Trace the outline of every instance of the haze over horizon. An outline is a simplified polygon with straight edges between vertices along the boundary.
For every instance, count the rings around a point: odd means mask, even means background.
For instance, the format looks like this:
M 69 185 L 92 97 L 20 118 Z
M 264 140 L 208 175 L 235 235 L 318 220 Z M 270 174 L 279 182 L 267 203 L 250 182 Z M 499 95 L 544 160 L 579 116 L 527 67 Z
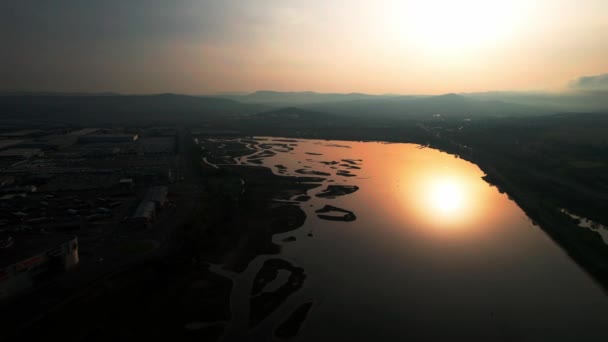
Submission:
M 385 94 L 433 94 L 508 90 L 523 91 L 608 90 L 608 2 L 599 0 L 480 1 L 413 0 L 407 1 L 390 0 L 353 2 L 344 0 L 240 1 L 183 0 L 173 1 L 149 0 L 86 2 L 73 0 L 47 1 L 23 0 L 0 4 L 0 36 L 7 47 L 0 57 L 0 91 L 28 91 L 158 93 L 214 94 L 224 92 L 250 92 L 261 90 Z

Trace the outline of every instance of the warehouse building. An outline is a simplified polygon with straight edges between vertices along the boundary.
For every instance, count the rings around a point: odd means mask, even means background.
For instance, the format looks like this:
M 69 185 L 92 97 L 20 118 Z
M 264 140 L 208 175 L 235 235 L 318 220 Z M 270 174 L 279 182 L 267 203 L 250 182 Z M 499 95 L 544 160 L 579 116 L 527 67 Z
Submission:
M 165 186 L 156 186 L 149 188 L 146 194 L 144 201 L 154 202 L 156 209 L 160 209 L 164 207 L 166 203 L 168 194 L 168 188 Z
M 139 135 L 135 134 L 89 134 L 85 135 L 79 136 L 78 141 L 83 144 L 106 143 L 125 143 L 137 141 L 139 139 Z
M 21 144 L 24 143 L 24 140 L 18 140 L 8 139 L 6 140 L 0 140 L 0 150 L 1 150 L 16 146 Z
M 137 208 L 131 218 L 131 223 L 138 228 L 146 228 L 149 224 L 153 222 L 156 217 L 156 206 L 154 202 L 148 201 L 142 201 Z
M 28 159 L 35 156 L 40 156 L 44 154 L 41 149 L 35 148 L 15 148 L 13 149 L 8 149 L 0 152 L 0 159 L 17 160 Z
M 78 238 L 73 236 L 47 237 L 49 236 L 31 237 L 14 239 L 11 237 L 5 238 L 0 246 L 1 263 L 0 268 L 0 301 L 12 297 L 33 287 L 41 280 L 47 277 L 70 270 L 79 263 L 78 244 Z
M 167 186 L 155 186 L 148 189 L 144 197 L 132 216 L 131 219 L 131 223 L 140 228 L 148 227 L 150 223 L 152 223 L 156 217 L 157 211 L 163 208 L 167 202 L 168 190 Z

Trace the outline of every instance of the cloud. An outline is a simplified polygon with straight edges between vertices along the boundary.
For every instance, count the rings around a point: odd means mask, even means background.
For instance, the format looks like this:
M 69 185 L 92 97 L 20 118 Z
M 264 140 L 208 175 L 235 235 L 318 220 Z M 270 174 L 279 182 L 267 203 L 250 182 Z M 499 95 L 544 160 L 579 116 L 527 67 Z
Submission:
M 600 74 L 602 75 L 591 76 L 587 76 L 581 77 L 571 82 L 570 85 L 572 89 L 584 91 L 608 91 L 608 74 Z

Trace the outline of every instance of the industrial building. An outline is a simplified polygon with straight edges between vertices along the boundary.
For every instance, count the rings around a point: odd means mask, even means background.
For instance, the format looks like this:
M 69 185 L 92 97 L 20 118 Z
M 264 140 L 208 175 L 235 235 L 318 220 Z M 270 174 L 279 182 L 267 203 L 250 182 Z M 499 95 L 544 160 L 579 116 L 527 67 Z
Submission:
M 16 181 L 16 177 L 9 175 L 0 175 L 0 187 L 5 187 L 13 185 Z
M 131 222 L 138 227 L 146 227 L 152 222 L 153 222 L 156 216 L 156 206 L 154 202 L 146 201 L 142 201 L 137 208 L 135 212 L 131 218 Z
M 83 144 L 104 143 L 124 143 L 137 141 L 139 139 L 139 135 L 135 134 L 88 134 L 79 136 L 78 141 Z
M 172 137 L 146 137 L 140 138 L 139 143 L 139 151 L 145 155 L 159 155 L 157 156 L 166 155 L 173 155 L 177 153 L 176 148 L 177 144 L 174 136 Z
M 9 139 L 5 140 L 0 140 L 0 150 L 7 149 L 7 148 L 16 146 L 21 144 L 25 141 L 23 140 L 18 140 Z
M 166 186 L 155 186 L 148 189 L 144 197 L 132 216 L 131 221 L 133 224 L 139 227 L 147 227 L 156 217 L 156 212 L 164 207 L 167 201 L 168 189 Z
M 147 203 L 147 201 L 155 203 L 156 209 L 160 209 L 164 207 L 167 201 L 168 189 L 166 186 L 156 186 L 149 188 L 144 199 Z
M 3 243 L 0 247 L 1 262 L 0 267 L 0 301 L 11 297 L 35 286 L 38 281 L 55 274 L 67 271 L 79 263 L 78 239 L 74 236 L 51 237 L 43 236 L 38 238 L 30 237 L 14 241 L 11 237 L 5 239 L 11 243 Z
M 68 133 L 68 135 L 75 136 L 82 136 L 92 134 L 97 132 L 100 130 L 97 128 L 83 128 L 85 129 L 81 129 Z
M 34 156 L 39 156 L 43 155 L 42 149 L 32 148 L 15 148 L 13 149 L 8 149 L 0 152 L 0 159 L 18 160 L 23 159 L 28 159 Z
M 19 130 L 21 131 L 17 131 L 5 133 L 0 134 L 0 136 L 8 138 L 29 138 L 44 135 L 46 131 L 40 130 Z

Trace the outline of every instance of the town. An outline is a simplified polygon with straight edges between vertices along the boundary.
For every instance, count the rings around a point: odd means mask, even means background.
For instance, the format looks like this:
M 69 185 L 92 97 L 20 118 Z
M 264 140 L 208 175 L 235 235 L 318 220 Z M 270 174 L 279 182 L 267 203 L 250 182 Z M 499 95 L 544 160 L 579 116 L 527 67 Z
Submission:
M 162 242 L 157 236 L 167 233 L 151 229 L 173 212 L 170 191 L 180 176 L 177 129 L 173 127 L 129 127 L 108 129 L 84 127 L 65 127 L 57 125 L 27 129 L 5 125 L 0 132 L 0 249 L 2 264 L 0 268 L 0 299 L 3 303 L 63 277 L 79 264 L 70 281 L 74 286 L 103 275 L 105 270 L 115 270 L 117 266 L 158 249 Z

